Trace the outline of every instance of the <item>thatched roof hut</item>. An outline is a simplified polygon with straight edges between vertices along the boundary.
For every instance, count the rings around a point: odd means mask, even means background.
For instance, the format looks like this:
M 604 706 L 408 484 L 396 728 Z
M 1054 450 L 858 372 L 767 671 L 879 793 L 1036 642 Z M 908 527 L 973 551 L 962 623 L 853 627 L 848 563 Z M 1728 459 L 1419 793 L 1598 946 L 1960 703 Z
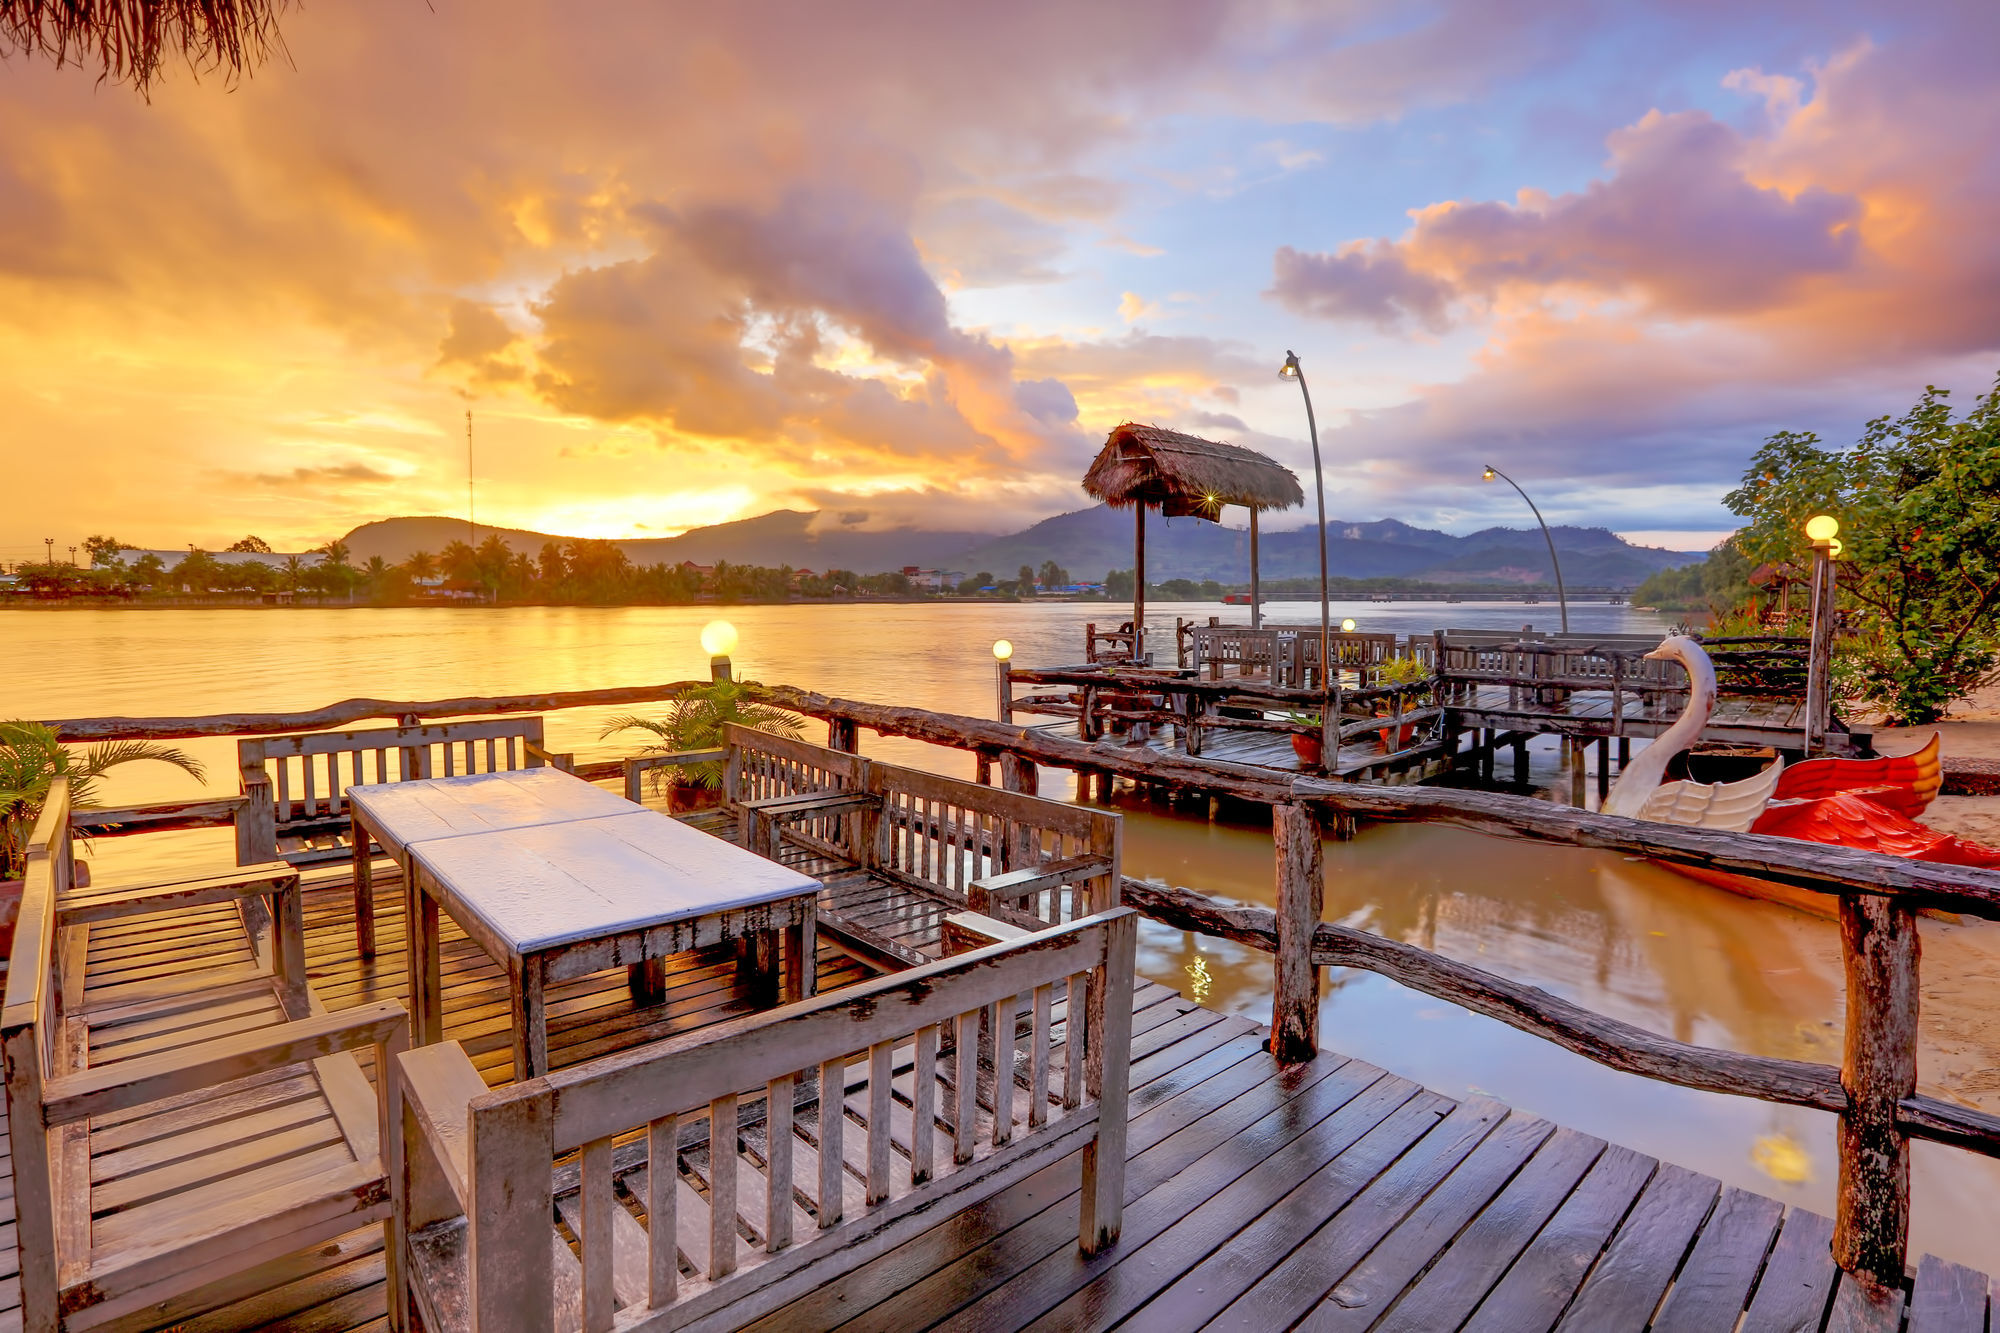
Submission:
M 62 0 L 0 0 L 0 57 L 14 51 L 41 55 L 59 65 L 96 65 L 102 78 L 129 83 L 143 95 L 148 92 L 164 56 L 177 51 L 196 73 L 221 70 L 229 80 L 241 76 L 283 47 L 275 19 L 290 0 Z
M 1146 508 L 1157 507 L 1167 518 L 1192 516 L 1216 521 L 1223 506 L 1236 505 L 1250 510 L 1250 568 L 1252 625 L 1262 622 L 1257 563 L 1258 515 L 1264 509 L 1281 509 L 1303 504 L 1304 495 L 1297 477 L 1285 466 L 1254 450 L 1129 421 L 1115 428 L 1083 479 L 1083 489 L 1094 498 L 1113 507 L 1135 508 L 1134 631 L 1132 657 L 1143 660 L 1145 581 L 1144 546 Z
M 1164 517 L 1195 516 L 1214 519 L 1223 505 L 1238 505 L 1257 511 L 1302 505 L 1304 497 L 1298 478 L 1287 468 L 1257 451 L 1152 426 L 1127 422 L 1115 428 L 1083 480 L 1084 491 L 1114 508 L 1137 504 L 1160 507 Z

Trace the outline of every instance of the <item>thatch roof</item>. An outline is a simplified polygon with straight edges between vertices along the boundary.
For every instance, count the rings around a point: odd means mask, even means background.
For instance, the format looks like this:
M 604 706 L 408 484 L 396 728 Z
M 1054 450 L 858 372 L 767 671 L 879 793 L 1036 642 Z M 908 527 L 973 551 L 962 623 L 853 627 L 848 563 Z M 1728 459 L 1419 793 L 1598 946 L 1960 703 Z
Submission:
M 1304 495 L 1297 477 L 1286 467 L 1256 451 L 1156 427 L 1127 422 L 1115 428 L 1083 479 L 1083 487 L 1090 496 L 1116 508 L 1139 504 L 1160 507 L 1166 517 L 1192 515 L 1214 519 L 1224 504 L 1263 510 L 1288 508 L 1303 503 Z
M 10 49 L 44 56 L 58 64 L 97 65 L 100 78 L 129 83 L 143 95 L 147 92 L 164 55 L 177 50 L 195 73 L 220 70 L 232 81 L 283 48 L 275 16 L 290 0 L 0 0 L 0 56 Z

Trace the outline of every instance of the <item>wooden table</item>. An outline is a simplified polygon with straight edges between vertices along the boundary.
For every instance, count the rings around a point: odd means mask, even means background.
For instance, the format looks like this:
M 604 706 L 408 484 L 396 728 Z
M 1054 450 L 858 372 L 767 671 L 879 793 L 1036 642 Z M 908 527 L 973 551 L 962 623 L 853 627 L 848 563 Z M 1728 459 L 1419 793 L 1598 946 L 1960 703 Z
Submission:
M 786 1001 L 806 998 L 814 992 L 818 881 L 661 815 L 619 802 L 626 812 L 407 841 L 414 1030 L 419 1044 L 443 1038 L 438 921 L 441 910 L 508 971 L 516 1071 L 523 1079 L 548 1072 L 545 990 L 549 984 L 624 965 L 633 968 L 637 985 L 647 963 L 730 940 L 741 943 L 751 964 Z M 785 935 L 783 978 L 779 985 L 777 935 Z

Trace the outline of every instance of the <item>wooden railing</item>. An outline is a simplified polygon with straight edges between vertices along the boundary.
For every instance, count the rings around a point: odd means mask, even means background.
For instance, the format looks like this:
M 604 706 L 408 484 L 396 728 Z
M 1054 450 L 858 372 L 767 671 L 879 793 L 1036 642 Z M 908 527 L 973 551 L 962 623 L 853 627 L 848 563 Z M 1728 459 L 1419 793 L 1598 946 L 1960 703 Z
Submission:
M 1236 676 L 1260 675 L 1273 685 L 1318 688 L 1320 639 L 1317 627 L 1296 625 L 1259 627 L 1224 624 L 1213 618 L 1209 624 L 1178 627 L 1188 645 L 1182 665 L 1217 681 L 1232 667 Z M 1329 634 L 1327 647 L 1336 672 L 1362 687 L 1378 683 L 1382 666 L 1397 657 L 1414 657 L 1428 664 L 1434 647 L 1430 638 L 1382 633 L 1344 631 Z
M 1760 835 L 1732 834 L 1597 815 L 1521 797 L 1444 789 L 1371 787 L 1301 779 L 1294 784 L 1295 802 L 1274 808 L 1278 910 L 1230 906 L 1185 889 L 1127 879 L 1123 901 L 1168 925 L 1235 940 L 1274 954 L 1273 1048 L 1283 1060 L 1307 1059 L 1316 1049 L 1321 967 L 1356 966 L 1518 1028 L 1613 1068 L 1692 1088 L 1829 1111 L 1839 1116 L 1835 1256 L 1842 1267 L 1882 1286 L 1902 1281 L 1909 1216 L 1909 1139 L 1918 1137 L 2000 1157 L 2000 1117 L 1916 1092 L 1919 947 L 1914 913 L 1927 906 L 2000 920 L 2000 873 L 1926 863 Z M 1845 1042 L 1841 1066 L 1753 1055 L 1676 1041 L 1416 946 L 1322 920 L 1322 825 L 1332 818 L 1442 822 L 1501 836 L 1619 851 L 1665 861 L 1724 869 L 1837 897 L 1847 994 Z
M 1042 799 L 1032 794 L 948 778 L 731 725 L 727 729 L 729 773 L 761 774 L 753 788 L 747 779 L 737 779 L 741 794 L 731 799 L 741 814 L 744 846 L 776 859 L 785 843 L 835 857 L 944 901 L 1031 927 L 1060 924 L 1117 906 L 1122 821 L 1116 813 Z
M 1392 761 L 1434 749 L 1435 724 L 1444 712 L 1436 702 L 1435 678 L 1355 688 L 1337 682 L 1330 693 L 1252 680 L 1203 679 L 1192 674 L 1097 666 L 1005 669 L 1000 675 L 1000 710 L 1003 723 L 1017 713 L 1077 718 L 1079 739 L 1090 741 L 1142 727 L 1175 726 L 1189 755 L 1201 755 L 1209 732 L 1258 732 L 1309 737 L 1320 743 L 1320 769 L 1333 772 L 1341 765 L 1342 747 L 1371 736 L 1379 741 L 1380 759 Z M 1014 686 L 1057 687 L 1055 691 L 1016 696 Z

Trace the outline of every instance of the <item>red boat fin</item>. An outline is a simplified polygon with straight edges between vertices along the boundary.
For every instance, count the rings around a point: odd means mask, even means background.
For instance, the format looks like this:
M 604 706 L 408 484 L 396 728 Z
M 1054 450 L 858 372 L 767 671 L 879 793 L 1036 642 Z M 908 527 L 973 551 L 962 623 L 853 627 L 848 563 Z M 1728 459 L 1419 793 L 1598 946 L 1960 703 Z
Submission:
M 1939 793 L 1942 777 L 1939 734 L 1934 732 L 1929 742 L 1914 754 L 1863 760 L 1828 758 L 1808 760 L 1785 767 L 1772 800 L 1813 800 L 1846 791 L 1873 788 L 1868 800 L 1915 820 Z

